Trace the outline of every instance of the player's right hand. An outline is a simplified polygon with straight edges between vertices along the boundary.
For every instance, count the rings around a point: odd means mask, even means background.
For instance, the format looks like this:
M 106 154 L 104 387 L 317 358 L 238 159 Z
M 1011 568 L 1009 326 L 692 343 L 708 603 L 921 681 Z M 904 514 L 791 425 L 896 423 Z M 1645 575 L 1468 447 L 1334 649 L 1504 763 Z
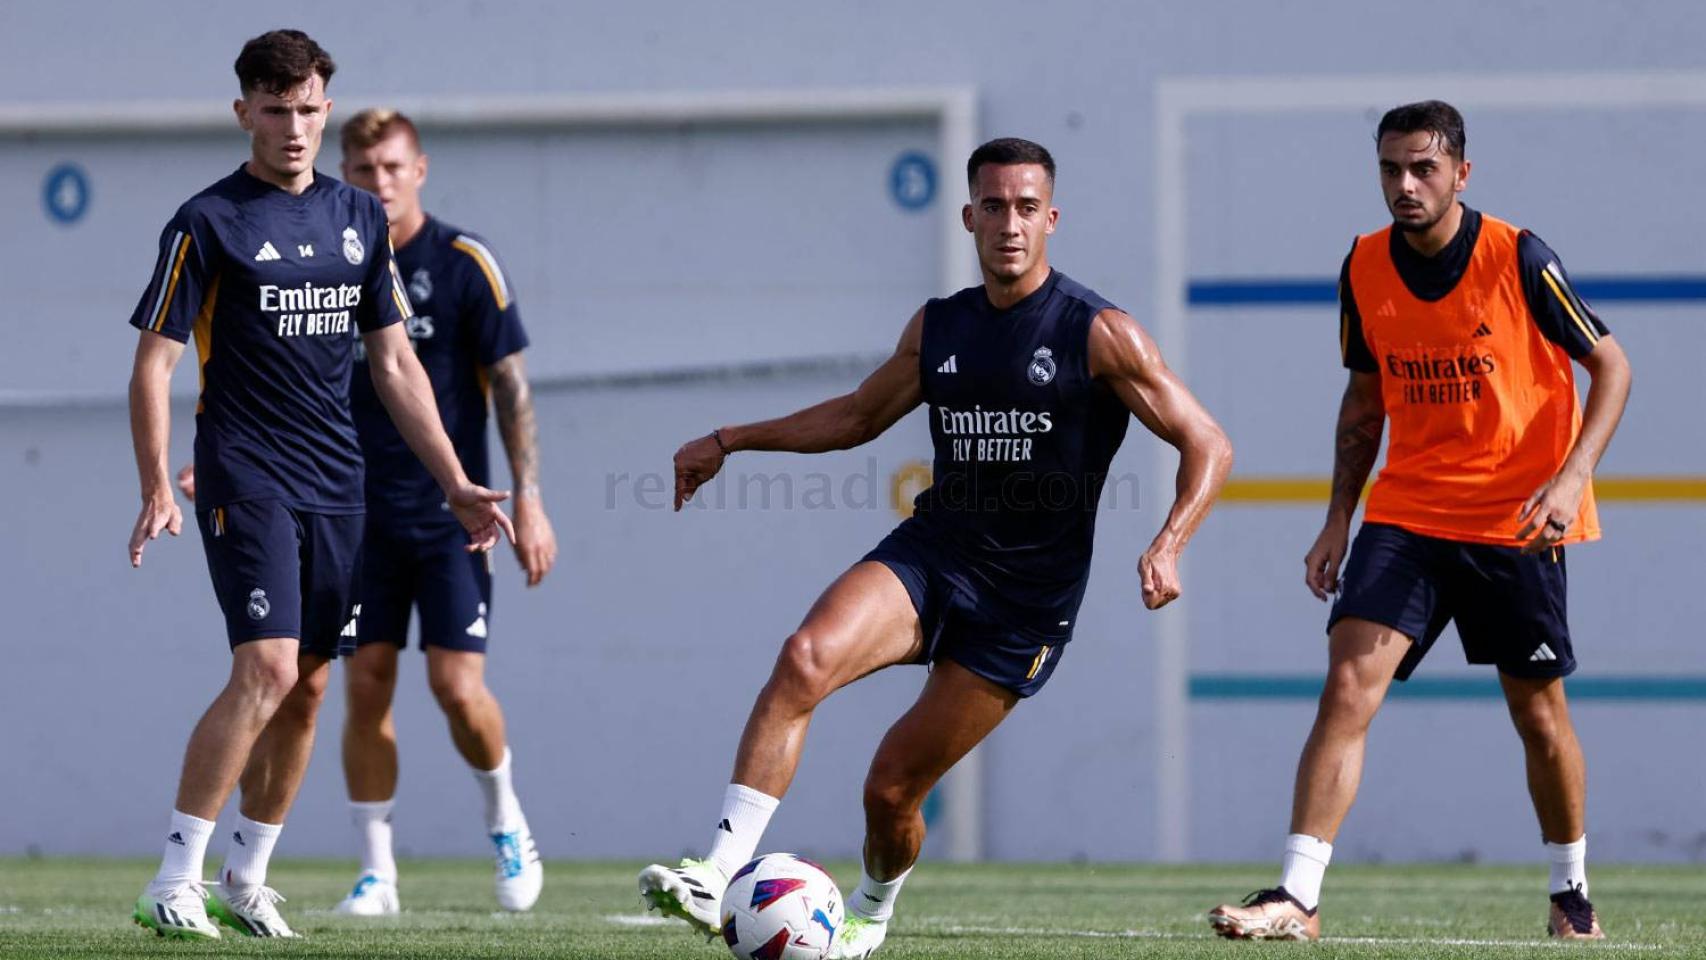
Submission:
M 1306 568 L 1305 583 L 1316 598 L 1325 602 L 1339 589 L 1339 571 L 1348 548 L 1348 527 L 1329 520 L 1304 558 Z
M 497 504 L 509 498 L 508 491 L 494 491 L 470 482 L 463 485 L 447 497 L 448 504 L 469 535 L 468 552 L 485 552 L 496 546 L 501 536 L 514 543 L 515 531 L 510 519 Z
M 1148 610 L 1157 610 L 1178 598 L 1182 593 L 1177 567 L 1178 549 L 1171 541 L 1164 542 L 1158 538 L 1140 558 L 1138 566 L 1143 602 Z
M 675 487 L 674 510 L 679 511 L 692 497 L 699 487 L 708 482 L 718 473 L 725 459 L 721 446 L 713 436 L 707 435 L 684 444 L 674 455 Z
M 516 554 L 526 578 L 527 587 L 536 587 L 554 565 L 558 547 L 553 528 L 536 491 L 530 494 L 525 492 L 515 501 L 513 520 L 516 532 L 513 542 Z
M 195 476 L 193 463 L 184 466 L 178 473 L 176 477 L 176 486 L 191 503 L 195 500 Z
M 157 538 L 161 531 L 165 530 L 175 536 L 179 535 L 182 525 L 182 514 L 174 498 L 166 494 L 162 496 L 144 497 L 143 505 L 129 541 L 129 554 L 133 569 L 140 566 L 146 542 Z

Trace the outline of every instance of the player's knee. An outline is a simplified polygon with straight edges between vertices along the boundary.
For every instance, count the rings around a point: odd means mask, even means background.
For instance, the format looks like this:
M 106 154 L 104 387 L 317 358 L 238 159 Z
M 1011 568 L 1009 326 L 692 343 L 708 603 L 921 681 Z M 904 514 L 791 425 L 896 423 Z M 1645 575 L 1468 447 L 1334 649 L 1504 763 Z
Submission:
M 446 715 L 465 716 L 482 698 L 484 691 L 483 681 L 477 676 L 471 676 L 455 673 L 445 675 L 434 675 L 428 679 L 432 694 Z
M 814 633 L 803 628 L 788 637 L 778 658 L 770 683 L 772 691 L 807 707 L 814 706 L 833 692 L 832 672 Z
M 379 657 L 364 657 L 359 655 L 346 661 L 347 683 L 352 693 L 370 694 L 381 691 L 389 692 L 394 686 L 397 673 L 396 660 Z
M 1511 716 L 1519 735 L 1525 743 L 1531 746 L 1547 747 L 1556 746 L 1563 738 L 1563 725 L 1549 702 L 1536 700 L 1512 707 Z
M 232 674 L 231 686 L 244 697 L 275 707 L 286 698 L 298 681 L 298 669 L 294 655 L 258 656 L 246 659 Z
M 324 667 L 300 674 L 279 707 L 279 714 L 286 715 L 289 720 L 303 726 L 311 726 L 314 722 L 324 698 L 329 683 L 330 668 Z
M 393 668 L 353 660 L 349 665 L 346 681 L 347 707 L 350 718 L 357 722 L 375 722 L 387 714 L 395 685 L 395 672 Z
M 316 706 L 323 701 L 330 682 L 331 669 L 329 664 L 324 664 L 314 669 L 299 673 L 297 681 L 292 691 L 292 695 L 311 702 Z
M 369 677 L 358 676 L 352 671 L 347 681 L 347 713 L 353 723 L 376 723 L 388 713 L 393 688 L 392 684 Z
M 1320 716 L 1335 725 L 1365 726 L 1371 721 L 1380 701 L 1381 687 L 1368 684 L 1354 669 L 1330 669 L 1320 700 Z

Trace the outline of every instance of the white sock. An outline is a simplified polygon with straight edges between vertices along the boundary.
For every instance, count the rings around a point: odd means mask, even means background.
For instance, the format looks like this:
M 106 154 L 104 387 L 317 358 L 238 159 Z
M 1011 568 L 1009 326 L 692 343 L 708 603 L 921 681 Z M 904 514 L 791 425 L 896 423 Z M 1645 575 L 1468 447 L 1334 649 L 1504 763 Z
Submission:
M 891 881 L 880 882 L 871 877 L 867 869 L 862 867 L 861 879 L 854 895 L 847 900 L 846 906 L 849 911 L 863 918 L 886 923 L 892 916 L 900 888 L 912 871 L 912 867 Z
M 221 873 L 221 881 L 229 887 L 252 887 L 264 884 L 271 855 L 282 830 L 282 825 L 260 823 L 239 814 Z
M 206 848 L 215 826 L 214 821 L 206 820 L 174 810 L 170 819 L 163 857 L 153 883 L 174 886 L 188 882 L 202 882 Z
M 512 779 L 512 753 L 506 745 L 502 761 L 497 768 L 489 771 L 474 770 L 474 776 L 481 788 L 485 801 L 486 826 L 489 833 L 501 833 L 519 829 L 524 821 L 518 798 L 514 791 Z
M 1301 834 L 1289 834 L 1286 839 L 1280 885 L 1303 905 L 1306 910 L 1315 910 L 1318 904 L 1324 875 L 1332 854 L 1332 845 L 1317 838 Z
M 1571 888 L 1579 889 L 1583 896 L 1587 895 L 1586 859 L 1587 843 L 1585 834 L 1575 842 L 1562 844 L 1549 842 L 1545 843 L 1551 862 L 1549 893 L 1558 893 Z
M 726 790 L 720 818 L 708 856 L 726 878 L 731 876 L 752 859 L 758 844 L 780 800 L 740 784 L 731 783 Z
M 377 876 L 395 883 L 398 875 L 393 849 L 391 817 L 394 799 L 376 802 L 350 801 L 352 821 L 356 830 L 361 851 L 360 860 L 362 874 Z

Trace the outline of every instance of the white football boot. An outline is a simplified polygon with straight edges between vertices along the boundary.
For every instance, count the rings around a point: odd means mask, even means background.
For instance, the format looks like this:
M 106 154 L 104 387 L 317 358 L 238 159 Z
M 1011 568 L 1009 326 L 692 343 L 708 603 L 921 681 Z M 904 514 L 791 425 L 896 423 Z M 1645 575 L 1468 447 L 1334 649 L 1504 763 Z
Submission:
M 341 915 L 368 917 L 395 916 L 400 913 L 400 900 L 396 884 L 390 879 L 371 873 L 363 873 L 349 894 L 336 905 L 334 912 Z
M 504 910 L 517 912 L 530 910 L 541 894 L 543 880 L 543 870 L 540 857 L 528 826 L 523 818 L 516 830 L 489 834 L 495 849 L 495 877 L 497 902 Z
M 720 904 L 728 882 L 719 869 L 709 860 L 683 859 L 676 868 L 654 863 L 640 872 L 638 879 L 639 892 L 649 908 L 659 910 L 665 915 L 685 920 L 698 932 L 709 938 L 717 935 L 721 931 Z
M 862 960 L 871 956 L 883 943 L 886 937 L 887 921 L 867 918 L 849 912 L 843 921 L 843 925 L 828 955 L 829 960 Z
M 208 916 L 203 885 L 192 882 L 170 885 L 151 882 L 137 899 L 133 915 L 134 922 L 164 938 L 183 939 L 221 939 L 220 931 Z
M 271 888 L 263 885 L 240 887 L 211 883 L 207 885 L 207 915 L 246 936 L 290 938 L 300 937 L 287 924 L 276 908 L 276 904 L 286 901 L 284 897 Z

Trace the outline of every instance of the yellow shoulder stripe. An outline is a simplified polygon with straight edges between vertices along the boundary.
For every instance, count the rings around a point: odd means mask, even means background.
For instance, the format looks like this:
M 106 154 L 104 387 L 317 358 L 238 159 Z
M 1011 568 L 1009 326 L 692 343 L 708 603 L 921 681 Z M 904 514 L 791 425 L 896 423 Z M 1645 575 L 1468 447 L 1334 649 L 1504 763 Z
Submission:
M 157 333 L 162 330 L 180 279 L 192 238 L 188 232 L 182 232 L 173 257 L 169 275 L 166 281 L 159 301 L 156 306 L 156 313 L 149 329 Z
M 406 293 L 406 289 L 394 259 L 389 266 L 389 271 L 391 282 L 391 294 L 400 319 L 407 320 L 414 316 L 411 302 Z
M 1587 339 L 1590 344 L 1596 344 L 1600 338 L 1590 325 L 1580 316 L 1553 276 L 1550 269 L 1542 270 L 1542 276 L 1565 310 Z
M 471 258 L 485 275 L 499 310 L 507 309 L 509 302 L 507 287 L 502 274 L 490 252 L 477 242 L 466 236 L 460 236 L 451 244 L 454 248 L 463 252 Z

